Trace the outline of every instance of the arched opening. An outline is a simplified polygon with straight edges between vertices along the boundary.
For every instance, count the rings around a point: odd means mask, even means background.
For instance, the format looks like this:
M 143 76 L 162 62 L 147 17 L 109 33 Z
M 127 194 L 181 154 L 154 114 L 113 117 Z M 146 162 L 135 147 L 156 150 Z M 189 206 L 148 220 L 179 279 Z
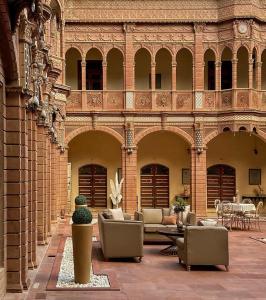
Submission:
M 89 164 L 79 168 L 79 194 L 86 196 L 87 200 L 87 205 L 90 207 L 107 207 L 107 169 L 102 166 L 94 164 Z
M 232 51 L 227 47 L 223 50 L 222 54 L 221 59 L 222 66 L 221 64 L 221 88 L 222 90 L 227 89 L 231 89 L 232 87 Z
M 193 86 L 193 58 L 191 53 L 188 49 L 182 48 L 184 49 L 179 50 L 177 54 L 176 60 L 177 62 L 176 85 L 176 89 L 179 90 L 192 90 Z
M 256 48 L 254 48 L 252 53 L 253 67 L 253 72 L 252 87 L 253 89 L 257 89 L 258 87 L 257 69 L 257 63 L 258 61 L 257 56 L 257 52 Z
M 249 68 L 249 61 L 248 52 L 246 48 L 242 46 L 243 47 L 240 47 L 237 53 L 237 88 L 248 88 L 249 86 L 249 78 L 248 74 Z
M 102 90 L 103 88 L 103 75 L 102 60 L 103 60 L 101 52 L 97 49 L 96 48 L 92 48 L 87 52 L 86 59 L 86 90 Z
M 155 87 L 157 89 L 167 90 L 171 90 L 171 66 L 172 58 L 170 53 L 167 49 L 163 48 L 157 52 L 155 59 L 156 64 Z
M 232 202 L 234 196 L 236 192 L 235 177 L 235 169 L 230 166 L 222 164 L 219 164 L 212 166 L 207 169 L 207 208 L 214 208 L 214 202 L 217 198 L 221 201 L 228 201 Z
M 156 131 L 148 134 L 141 139 L 138 143 L 137 169 L 139 174 L 137 186 L 138 186 L 137 194 L 140 208 L 143 204 L 146 206 L 151 206 L 155 203 L 169 207 L 170 203 L 174 199 L 176 195 L 186 194 L 188 199 L 190 194 L 190 176 L 183 178 L 182 174 L 185 169 L 186 174 L 190 174 L 190 163 L 191 159 L 189 149 L 191 145 L 180 136 L 172 132 L 164 130 L 165 131 Z M 164 192 L 160 193 L 153 185 L 158 182 L 158 187 L 162 184 Z M 157 165 L 164 166 L 161 170 L 152 166 Z M 167 180 L 169 183 L 168 198 L 167 196 Z M 167 174 L 165 167 L 169 170 Z M 157 196 L 153 194 L 157 192 Z M 155 180 L 155 175 L 157 176 Z
M 208 188 L 208 208 L 214 208 L 213 204 L 215 199 L 226 200 L 232 201 L 237 189 L 240 199 L 244 196 L 259 194 L 258 188 L 259 184 L 263 190 L 266 190 L 266 180 L 265 182 L 266 166 L 265 156 L 266 150 L 266 143 L 260 138 L 256 132 L 248 132 L 244 126 L 241 126 L 237 132 L 227 131 L 221 133 L 207 143 L 207 152 L 206 161 L 208 178 L 207 182 Z M 253 182 L 250 178 L 250 170 L 257 169 L 261 176 L 261 181 Z M 225 165 L 235 169 L 232 170 L 220 167 L 215 170 L 209 168 L 218 165 L 218 166 Z
M 150 76 L 151 72 L 151 56 L 147 49 L 143 48 L 141 48 L 136 52 L 135 57 L 135 89 L 138 90 L 147 90 L 151 89 L 151 80 Z
M 72 210 L 74 210 L 74 198 L 80 193 L 82 193 L 89 196 L 89 205 L 97 207 L 111 207 L 112 205 L 111 200 L 108 198 L 111 192 L 109 183 L 111 179 L 115 180 L 115 174 L 120 167 L 121 169 L 121 144 L 114 136 L 102 131 L 93 130 L 81 133 L 73 138 L 68 144 L 69 150 L 68 149 L 69 177 L 71 178 L 70 183 L 70 201 Z
M 151 164 L 145 166 L 141 168 L 141 207 L 169 207 L 169 171 L 168 167 L 158 164 Z
M 124 88 L 124 80 L 123 59 L 123 55 L 119 49 L 113 48 L 108 52 L 107 57 L 107 89 L 110 90 L 123 90 Z
M 213 50 L 209 49 L 205 52 L 204 57 L 204 86 L 205 90 L 215 90 L 215 54 Z
M 262 53 L 261 60 L 262 64 L 261 73 L 261 86 L 262 90 L 266 90 L 266 48 Z
M 72 90 L 81 90 L 81 56 L 80 52 L 76 49 L 74 48 L 70 48 L 66 53 L 65 58 L 66 62 L 65 73 L 66 74 L 65 78 L 66 85 L 70 86 Z

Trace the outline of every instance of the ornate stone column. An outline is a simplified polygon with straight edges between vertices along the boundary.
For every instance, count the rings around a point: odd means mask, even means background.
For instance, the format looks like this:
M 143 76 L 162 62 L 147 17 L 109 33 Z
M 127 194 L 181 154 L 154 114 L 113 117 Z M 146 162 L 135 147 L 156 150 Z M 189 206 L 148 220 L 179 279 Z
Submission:
M 260 91 L 262 87 L 262 77 L 261 79 L 262 75 L 261 71 L 262 69 L 262 62 L 260 61 L 259 60 L 256 64 L 256 82 L 257 84 L 256 89 Z
M 107 89 L 107 62 L 105 59 L 102 63 L 103 75 L 103 91 L 106 91 Z
M 232 60 L 232 89 L 236 89 L 237 87 L 237 68 L 238 58 L 237 60 L 235 53 L 234 56 Z
M 82 61 L 81 62 L 81 73 L 82 89 L 83 91 L 86 90 L 86 61 L 84 60 Z
M 215 90 L 217 91 L 221 91 L 221 67 L 222 63 L 220 61 L 216 61 L 215 64 L 215 82 L 216 80 L 215 85 Z
M 176 91 L 176 76 L 177 64 L 176 62 L 172 62 L 172 91 Z

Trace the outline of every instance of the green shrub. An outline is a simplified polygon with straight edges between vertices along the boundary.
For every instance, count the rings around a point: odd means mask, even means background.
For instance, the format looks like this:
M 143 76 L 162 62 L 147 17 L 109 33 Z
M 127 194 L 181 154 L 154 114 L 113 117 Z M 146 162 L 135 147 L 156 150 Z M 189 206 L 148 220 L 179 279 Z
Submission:
M 74 212 L 72 216 L 72 220 L 74 224 L 87 224 L 91 223 L 92 219 L 92 215 L 90 211 L 86 208 L 85 207 L 81 207 L 74 211 Z
M 82 205 L 86 204 L 87 199 L 86 198 L 84 195 L 78 195 L 75 199 L 75 204 L 78 205 Z
M 182 212 L 186 211 L 185 210 L 185 206 L 186 208 L 187 203 L 184 199 L 178 196 L 177 195 L 172 203 L 173 207 L 174 205 L 174 209 L 175 213 Z

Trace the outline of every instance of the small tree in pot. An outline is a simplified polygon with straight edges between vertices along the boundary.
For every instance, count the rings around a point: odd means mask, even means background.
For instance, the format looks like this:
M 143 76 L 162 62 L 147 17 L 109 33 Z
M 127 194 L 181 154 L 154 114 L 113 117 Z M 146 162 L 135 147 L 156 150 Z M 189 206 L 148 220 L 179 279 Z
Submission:
M 183 212 L 185 211 L 187 204 L 187 202 L 182 198 L 178 196 L 177 195 L 172 203 L 173 207 L 174 207 L 174 211 L 177 215 L 178 216 L 177 220 L 177 224 L 178 226 L 182 226 L 183 224 Z
M 72 234 L 73 252 L 74 268 L 74 272 L 75 282 L 80 284 L 84 284 L 89 282 L 90 278 L 91 266 L 91 261 L 92 239 L 92 235 L 93 227 L 91 223 L 92 219 L 92 214 L 86 207 L 81 207 L 74 211 L 72 218 L 73 222 L 72 227 Z
M 75 209 L 77 209 L 81 207 L 85 207 L 86 209 L 87 205 L 87 198 L 83 195 L 78 195 L 75 199 Z

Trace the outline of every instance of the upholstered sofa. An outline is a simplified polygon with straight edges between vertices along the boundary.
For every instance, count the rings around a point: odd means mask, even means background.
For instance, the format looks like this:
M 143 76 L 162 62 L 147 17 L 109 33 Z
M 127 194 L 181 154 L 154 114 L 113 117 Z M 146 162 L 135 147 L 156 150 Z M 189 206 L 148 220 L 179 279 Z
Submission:
M 138 257 L 140 261 L 143 256 L 143 223 L 139 221 L 131 220 L 129 216 L 125 215 L 124 214 L 125 220 L 106 219 L 103 212 L 98 214 L 98 221 L 100 240 L 102 251 L 105 259 L 113 258 L 134 257 Z
M 179 263 L 183 262 L 186 266 L 188 271 L 190 271 L 192 265 L 224 265 L 227 271 L 229 264 L 228 237 L 228 232 L 226 228 L 222 226 L 190 226 L 185 229 L 184 238 L 177 238 L 176 242 L 177 244 L 177 252 L 179 259 Z
M 159 230 L 170 228 L 176 228 L 176 225 L 163 225 L 162 222 L 164 216 L 169 216 L 171 209 L 169 208 L 149 208 L 141 210 L 141 212 L 137 211 L 134 216 L 135 220 L 141 221 L 143 222 L 144 236 L 144 242 L 166 242 L 171 243 L 171 240 L 165 236 L 158 233 L 158 229 Z M 189 211 L 184 212 L 184 217 L 183 221 L 184 225 L 196 225 L 196 215 Z

